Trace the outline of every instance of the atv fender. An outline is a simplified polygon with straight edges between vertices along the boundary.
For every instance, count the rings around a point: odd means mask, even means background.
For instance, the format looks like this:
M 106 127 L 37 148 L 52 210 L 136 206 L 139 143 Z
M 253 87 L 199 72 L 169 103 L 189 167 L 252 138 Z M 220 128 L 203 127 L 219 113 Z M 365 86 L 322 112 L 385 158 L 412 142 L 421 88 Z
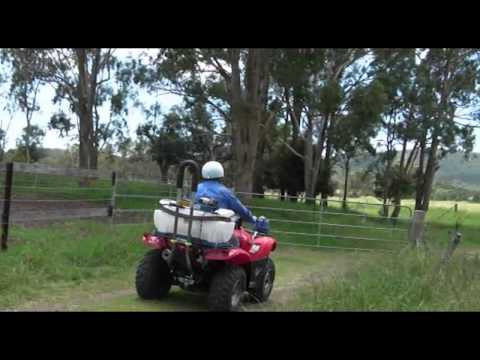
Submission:
M 210 250 L 205 253 L 205 259 L 209 261 L 222 261 L 236 265 L 241 265 L 250 262 L 251 256 L 244 250 L 240 248 L 236 248 L 232 249 L 227 249 L 229 250 L 221 249 L 214 249 Z
M 252 247 L 250 250 L 251 261 L 257 261 L 261 259 L 269 257 L 270 253 L 276 249 L 277 241 L 271 237 L 266 236 L 256 237 L 253 243 Z

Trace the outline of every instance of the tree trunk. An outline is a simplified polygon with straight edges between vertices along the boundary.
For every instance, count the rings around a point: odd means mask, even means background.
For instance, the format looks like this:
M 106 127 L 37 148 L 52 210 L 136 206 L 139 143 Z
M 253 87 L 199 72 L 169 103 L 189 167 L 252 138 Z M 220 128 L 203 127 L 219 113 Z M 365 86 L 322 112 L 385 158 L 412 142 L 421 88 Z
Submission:
M 88 124 L 90 120 L 89 115 L 83 107 L 82 101 L 79 101 L 80 105 L 81 111 L 78 115 L 80 120 L 79 122 L 80 126 L 79 131 L 79 167 L 83 169 L 90 169 L 90 160 L 91 160 L 90 156 L 89 141 L 90 133 Z
M 313 178 L 313 136 L 312 129 L 313 125 L 312 120 L 309 116 L 308 121 L 309 123 L 306 130 L 305 135 L 304 163 L 304 179 L 305 191 L 306 203 L 308 198 L 315 198 L 315 188 L 313 182 L 312 184 Z
M 302 112 L 303 104 L 295 94 L 298 91 L 294 91 L 293 103 L 292 130 L 292 138 L 293 142 L 296 142 L 298 138 L 300 130 L 300 121 Z
M 257 197 L 264 198 L 263 193 L 264 195 L 264 188 L 265 168 L 263 159 L 266 147 L 266 130 L 262 129 L 260 133 L 260 138 L 258 144 L 258 150 L 257 152 L 255 170 L 253 175 L 254 177 L 253 192 L 257 194 L 263 194 L 261 195 L 256 195 Z M 265 121 L 261 124 L 267 125 Z
M 382 212 L 381 216 L 386 217 L 388 217 L 389 213 L 388 198 L 387 198 L 384 196 L 382 204 Z
M 424 168 L 426 139 L 426 135 L 424 135 L 420 142 L 419 155 L 419 164 L 417 169 L 416 180 L 416 187 L 415 206 L 415 210 L 422 210 L 423 189 L 424 173 Z
M 399 166 L 400 172 L 405 172 L 406 174 L 408 167 L 405 163 L 406 159 L 407 140 L 406 137 L 403 141 L 400 162 Z M 395 205 L 393 212 L 391 214 L 391 218 L 396 218 L 399 216 L 401 208 L 400 209 L 401 203 L 401 195 L 398 191 L 398 189 L 397 188 L 397 192 L 394 197 L 393 202 Z M 408 160 L 407 163 L 408 165 Z
M 394 209 L 391 215 L 391 218 L 398 218 L 399 215 L 401 210 L 401 198 L 400 196 L 396 196 L 393 201 L 393 202 L 395 205 Z
M 322 174 L 323 190 L 321 193 L 321 197 L 323 206 L 326 207 L 328 206 L 328 184 L 330 183 L 331 173 L 331 159 L 332 145 L 329 139 L 327 139 L 325 158 L 324 160 Z
M 429 156 L 424 176 L 423 187 L 423 194 L 421 206 L 421 210 L 428 211 L 430 199 L 432 191 L 433 183 L 435 174 L 438 169 L 437 157 L 437 153 L 439 142 L 438 137 L 437 139 L 436 135 L 432 141 L 432 145 L 429 152 Z
M 244 89 L 242 89 L 239 63 L 240 59 L 240 53 L 238 49 L 233 49 L 230 51 L 232 72 L 231 75 L 231 93 L 230 102 L 232 126 L 232 140 L 233 152 L 235 163 L 235 169 L 234 186 L 236 191 L 251 193 L 253 188 L 253 182 L 259 136 L 259 128 L 260 122 L 265 113 L 264 98 L 265 91 L 268 90 L 268 56 L 265 49 L 249 49 L 245 66 Z M 247 195 L 243 197 L 249 199 L 251 195 Z
M 347 157 L 345 163 L 345 179 L 344 184 L 343 201 L 342 206 L 345 210 L 347 207 L 347 199 L 348 189 L 349 171 L 349 165 L 350 159 L 351 158 Z
M 161 176 L 161 180 L 164 184 L 168 183 L 168 173 L 169 165 L 164 161 L 161 165 L 160 163 Z
M 235 170 L 234 187 L 237 192 L 244 192 L 251 193 L 252 191 L 258 141 L 258 127 L 258 122 L 251 119 L 256 115 L 242 104 L 234 104 L 232 107 L 233 147 L 233 151 L 235 162 Z M 245 197 L 250 199 L 250 196 Z
M 97 169 L 98 153 L 95 143 L 95 136 L 93 114 L 94 104 L 96 96 L 96 72 L 89 74 L 88 69 L 87 54 L 86 49 L 76 49 L 79 78 L 77 90 L 78 94 L 78 103 L 76 107 L 76 111 L 79 118 L 79 167 L 86 169 Z
M 77 114 L 79 118 L 79 167 L 85 169 L 96 169 L 97 164 L 95 151 L 93 141 L 93 105 L 90 100 L 91 98 L 88 75 L 86 49 L 78 49 L 77 52 L 79 77 L 78 88 L 78 99 Z
M 89 147 L 89 157 L 90 169 L 97 169 L 98 167 L 98 151 L 91 141 L 90 140 Z
M 255 193 L 255 197 L 260 198 L 264 198 L 264 192 L 265 194 L 264 185 L 264 172 L 265 172 L 263 164 L 263 160 L 257 157 L 256 162 L 256 167 L 253 176 L 254 180 L 253 181 L 253 193 Z
M 25 145 L 26 149 L 25 152 L 26 158 L 26 162 L 29 163 L 31 162 L 30 149 L 30 144 L 31 124 L 31 117 L 30 112 L 27 108 L 26 115 L 26 119 L 27 123 L 25 141 Z

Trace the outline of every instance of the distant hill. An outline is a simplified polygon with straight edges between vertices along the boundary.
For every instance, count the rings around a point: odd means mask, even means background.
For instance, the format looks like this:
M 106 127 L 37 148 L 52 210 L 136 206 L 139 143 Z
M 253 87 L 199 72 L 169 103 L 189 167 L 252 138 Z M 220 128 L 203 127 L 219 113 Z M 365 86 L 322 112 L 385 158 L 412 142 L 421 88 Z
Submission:
M 441 161 L 439 170 L 436 176 L 436 183 L 449 184 L 461 188 L 476 191 L 480 191 L 480 153 L 475 153 L 471 155 L 470 160 L 465 160 L 463 154 L 451 154 Z M 122 160 L 115 156 L 115 163 L 111 164 L 111 160 L 102 155 L 99 159 L 99 166 L 108 169 L 128 168 L 129 172 L 133 173 L 137 171 L 144 172 L 147 167 L 152 176 L 159 176 L 158 171 L 158 166 L 154 163 L 150 161 L 134 164 L 129 159 Z M 54 166 L 76 166 L 78 161 L 75 155 L 63 149 L 44 149 L 43 157 L 39 162 Z M 375 158 L 367 154 L 361 154 L 354 159 L 351 164 L 351 173 L 353 173 L 366 170 Z M 334 178 L 339 184 L 343 184 L 343 170 L 338 163 L 335 169 L 335 173 Z M 4 160 L 9 161 L 15 152 L 10 150 L 5 156 Z
M 441 161 L 439 170 L 437 174 L 437 178 L 439 181 L 446 182 L 466 188 L 472 188 L 470 189 L 480 190 L 480 153 L 472 154 L 471 160 L 465 160 L 462 154 L 451 154 Z
M 463 154 L 459 153 L 455 154 L 450 154 L 440 162 L 440 168 L 436 175 L 436 182 L 448 183 L 460 187 L 475 190 L 480 190 L 480 153 L 475 153 L 471 155 L 469 160 L 465 160 Z M 373 157 L 367 155 L 363 155 L 356 159 L 352 164 L 352 172 L 365 170 L 373 161 Z M 342 173 L 340 170 L 339 175 Z

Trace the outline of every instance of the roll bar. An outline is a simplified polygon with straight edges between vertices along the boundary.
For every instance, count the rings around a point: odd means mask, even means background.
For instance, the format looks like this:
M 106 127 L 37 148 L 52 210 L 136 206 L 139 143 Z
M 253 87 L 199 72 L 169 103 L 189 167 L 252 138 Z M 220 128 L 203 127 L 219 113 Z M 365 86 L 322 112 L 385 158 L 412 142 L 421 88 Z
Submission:
M 197 189 L 198 183 L 200 176 L 200 168 L 197 162 L 193 160 L 186 160 L 182 162 L 181 162 L 178 169 L 177 176 L 177 182 L 176 184 L 177 190 L 183 188 L 183 184 L 184 178 L 185 168 L 189 167 L 190 168 L 190 172 L 192 175 L 192 180 L 191 191 L 196 193 Z
M 193 204 L 195 200 L 195 196 L 197 189 L 198 183 L 200 176 L 200 168 L 197 162 L 193 160 L 185 160 L 180 163 L 177 174 L 177 202 L 181 200 L 183 195 L 183 185 L 185 169 L 188 167 L 192 175 L 191 194 L 191 200 L 190 215 L 188 218 L 188 236 L 187 238 L 190 243 L 191 239 L 191 234 L 193 218 L 193 212 L 194 208 Z M 175 210 L 174 231 L 173 235 L 176 239 L 178 228 L 178 220 L 180 216 L 178 205 Z M 185 254 L 188 267 L 191 273 L 192 269 L 190 263 L 190 256 L 188 251 L 186 251 Z

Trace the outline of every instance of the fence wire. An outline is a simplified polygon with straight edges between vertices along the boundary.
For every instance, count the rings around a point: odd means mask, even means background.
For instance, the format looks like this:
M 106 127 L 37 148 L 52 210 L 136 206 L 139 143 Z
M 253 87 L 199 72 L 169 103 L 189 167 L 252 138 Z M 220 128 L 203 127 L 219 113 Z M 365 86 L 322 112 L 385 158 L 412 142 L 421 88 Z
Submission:
M 115 183 L 108 176 L 86 179 L 81 176 L 44 175 L 37 173 L 19 172 L 15 173 L 10 204 L 11 211 L 8 223 L 13 226 L 31 225 L 72 220 L 87 219 L 109 220 L 111 225 L 123 227 L 133 225 L 153 227 L 153 211 L 157 208 L 159 199 L 175 199 L 177 190 L 174 184 L 142 179 L 117 176 Z M 359 202 L 317 199 L 287 196 L 282 200 L 281 194 L 272 192 L 266 194 L 246 193 L 237 193 L 248 199 L 243 203 L 258 216 L 265 215 L 271 222 L 271 235 L 275 237 L 280 245 L 356 251 L 389 251 L 407 243 L 408 228 L 411 220 L 411 209 L 403 205 L 401 217 L 393 219 L 378 213 L 379 205 Z M 188 194 L 190 185 L 186 183 L 183 190 Z M 251 228 L 250 224 L 245 224 L 246 228 Z
M 385 250 L 390 251 L 397 247 L 407 245 L 408 228 L 411 222 L 411 218 L 393 218 L 366 212 L 362 213 L 348 209 L 358 205 L 354 202 L 347 202 L 347 209 L 342 210 L 336 209 L 329 210 L 328 206 L 317 206 L 313 209 L 304 203 L 293 203 L 295 207 L 291 207 L 290 201 L 286 201 L 255 198 L 256 193 L 241 193 L 252 197 L 252 202 L 246 202 L 247 207 L 258 216 L 263 215 L 267 217 L 271 224 L 271 234 L 282 244 L 294 246 L 367 251 Z M 153 210 L 157 208 L 158 201 L 162 198 L 175 199 L 174 187 L 168 191 L 160 191 L 157 195 L 128 193 L 116 193 L 117 203 L 134 201 L 138 204 L 149 205 L 139 208 L 116 208 L 114 216 L 122 218 L 114 223 L 118 224 L 130 215 L 137 214 L 140 223 L 153 226 Z M 151 221 L 145 221 L 146 217 L 138 216 L 140 214 L 150 217 Z M 251 227 L 248 223 L 244 225 Z M 411 213 L 410 208 L 407 214 Z

